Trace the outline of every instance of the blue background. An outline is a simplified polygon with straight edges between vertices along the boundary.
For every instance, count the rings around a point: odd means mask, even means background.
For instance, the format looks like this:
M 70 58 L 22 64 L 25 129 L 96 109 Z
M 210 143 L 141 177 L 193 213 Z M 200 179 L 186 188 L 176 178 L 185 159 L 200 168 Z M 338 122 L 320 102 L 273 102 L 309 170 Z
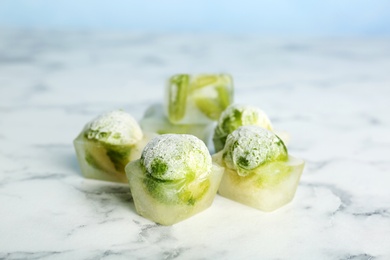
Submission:
M 114 30 L 162 32 L 191 32 L 230 33 L 234 34 L 251 33 L 270 35 L 338 35 L 377 36 L 390 35 L 390 0 L 373 0 L 369 1 L 353 0 L 334 0 L 324 1 L 294 0 L 254 1 L 244 0 L 239 1 L 223 0 L 199 0 L 195 1 L 175 0 L 160 1 L 142 0 L 137 1 L 113 0 L 109 1 L 75 0 L 64 1 L 32 0 L 25 1 L 17 0 L 0 0 L 0 28 L 29 28 L 77 30 Z

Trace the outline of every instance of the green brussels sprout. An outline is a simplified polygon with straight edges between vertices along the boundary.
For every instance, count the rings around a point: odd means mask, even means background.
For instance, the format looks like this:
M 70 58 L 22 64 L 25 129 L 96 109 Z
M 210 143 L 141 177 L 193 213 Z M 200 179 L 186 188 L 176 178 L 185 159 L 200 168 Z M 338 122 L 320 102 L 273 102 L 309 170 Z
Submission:
M 131 145 L 137 142 L 142 139 L 143 135 L 142 131 L 135 119 L 129 114 L 121 110 L 110 111 L 99 116 L 86 125 L 84 132 L 85 137 L 90 140 L 94 140 L 108 145 Z
M 85 177 L 90 178 L 119 182 L 127 182 L 127 180 L 124 169 L 127 163 L 131 161 L 139 158 L 142 150 L 147 141 L 151 137 L 144 136 L 141 129 L 132 116 L 125 112 L 120 110 L 110 111 L 99 116 L 87 124 L 74 142 L 75 147 L 82 173 Z
M 133 196 L 135 205 L 138 213 L 158 223 L 166 225 L 171 225 L 192 215 L 210 206 L 217 191 L 220 180 L 222 176 L 223 168 L 213 165 L 211 157 L 205 144 L 199 139 L 194 136 L 185 134 L 164 134 L 154 138 L 145 146 L 140 159 L 130 163 L 126 167 L 126 171 Z
M 304 161 L 293 157 L 289 155 L 286 147 L 281 139 L 272 132 L 257 126 L 242 126 L 228 135 L 224 149 L 213 156 L 213 161 L 219 165 L 225 167 L 225 171 L 219 189 L 219 193 L 223 196 L 236 201 L 261 210 L 267 211 L 271 211 L 276 209 L 291 201 L 294 196 L 304 165 Z
M 215 150 L 217 152 L 221 151 L 225 144 L 227 136 L 235 130 L 241 126 L 250 125 L 256 125 L 264 128 L 271 131 L 273 130 L 271 123 L 267 115 L 263 111 L 256 107 L 252 106 L 234 104 L 225 109 L 219 118 L 217 126 L 215 127 L 213 139 Z
M 146 174 L 145 183 L 151 195 L 165 203 L 182 203 L 193 204 L 205 194 L 209 187 L 209 181 L 207 177 L 211 172 L 212 162 L 211 157 L 204 143 L 199 139 L 191 135 L 184 135 L 166 134 L 153 139 L 147 145 L 141 155 L 140 162 Z M 189 185 L 195 181 L 200 185 Z
M 268 162 L 279 161 L 286 161 L 288 157 L 287 150 L 282 140 L 278 136 L 267 130 L 256 126 L 245 126 L 239 128 L 231 133 L 227 138 L 223 153 L 223 158 L 228 168 L 237 171 L 237 174 L 241 176 L 246 176 L 258 168 L 264 165 Z

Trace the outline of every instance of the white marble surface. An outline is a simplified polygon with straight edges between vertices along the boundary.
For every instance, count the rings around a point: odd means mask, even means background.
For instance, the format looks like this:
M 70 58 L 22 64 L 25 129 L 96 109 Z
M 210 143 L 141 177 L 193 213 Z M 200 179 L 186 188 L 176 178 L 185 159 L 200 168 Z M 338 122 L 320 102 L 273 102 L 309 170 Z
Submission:
M 37 32 L 6 30 L 2 28 L 0 35 L 0 259 L 346 259 L 390 259 L 390 71 L 390 39 L 314 39 L 300 38 L 270 39 L 253 36 L 239 37 L 216 35 L 158 35 L 142 34 Z M 289 149 L 291 154 L 305 159 L 307 164 L 295 197 L 292 203 L 272 213 L 264 213 L 217 196 L 211 208 L 192 218 L 170 227 L 159 226 L 137 215 L 127 186 L 85 179 L 81 177 L 72 142 L 86 122 L 101 112 L 121 107 L 139 119 L 147 106 L 161 100 L 164 80 L 172 73 L 187 72 L 229 72 L 235 77 L 237 102 L 257 105 L 268 113 L 276 128 L 289 131 L 292 137 Z

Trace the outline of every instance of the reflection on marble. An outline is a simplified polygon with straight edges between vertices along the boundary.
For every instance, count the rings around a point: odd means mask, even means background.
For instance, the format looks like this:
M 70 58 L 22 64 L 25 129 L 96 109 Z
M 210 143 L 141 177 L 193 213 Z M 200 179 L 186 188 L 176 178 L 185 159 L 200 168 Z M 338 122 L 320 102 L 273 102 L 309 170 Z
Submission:
M 390 259 L 390 118 L 389 114 L 390 80 L 390 39 L 308 39 L 302 38 L 270 39 L 257 36 L 122 34 L 116 33 L 19 31 L 1 29 L 0 35 L 0 259 L 265 259 Z M 139 119 L 148 105 L 161 101 L 164 82 L 169 75 L 179 72 L 229 72 L 234 76 L 236 88 L 236 102 L 257 105 L 267 112 L 275 127 L 291 133 L 290 153 L 308 161 L 295 198 L 289 205 L 271 213 L 264 213 L 218 196 L 211 208 L 194 217 L 170 227 L 159 226 L 137 215 L 126 185 L 83 179 L 78 166 L 72 142 L 85 123 L 98 114 L 111 109 L 122 108 Z

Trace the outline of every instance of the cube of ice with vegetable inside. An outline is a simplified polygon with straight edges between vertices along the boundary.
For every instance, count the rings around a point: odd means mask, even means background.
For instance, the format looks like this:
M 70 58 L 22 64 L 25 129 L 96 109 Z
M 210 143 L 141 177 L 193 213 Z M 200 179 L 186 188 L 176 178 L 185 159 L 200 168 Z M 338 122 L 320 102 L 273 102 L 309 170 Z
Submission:
M 233 82 L 231 76 L 226 74 L 205 74 L 197 75 L 179 74 L 171 77 L 168 82 L 166 90 L 165 107 L 165 112 L 170 122 L 174 124 L 205 124 L 218 119 L 220 115 L 233 101 Z
M 232 104 L 227 108 L 223 111 L 219 118 L 216 126 L 214 130 L 213 141 L 215 152 L 218 152 L 222 150 L 225 144 L 227 136 L 239 127 L 241 126 L 252 125 L 260 126 L 261 127 L 274 132 L 282 139 L 285 144 L 287 144 L 290 138 L 288 133 L 284 131 L 274 131 L 272 125 L 268 117 L 265 112 L 258 108 L 254 106 L 245 105 L 237 104 Z
M 222 150 L 225 144 L 227 136 L 235 130 L 241 126 L 250 125 L 256 125 L 272 131 L 273 129 L 270 121 L 266 113 L 258 108 L 253 106 L 236 104 L 231 104 L 227 109 L 223 111 L 218 120 L 217 125 L 214 130 L 213 141 L 216 153 Z
M 265 211 L 272 211 L 286 204 L 292 200 L 295 194 L 304 166 L 304 161 L 288 155 L 287 149 L 281 139 L 271 132 L 263 128 L 256 126 L 241 126 L 227 137 L 226 144 L 223 150 L 213 156 L 214 162 L 226 168 L 219 189 L 219 194 L 223 196 L 249 206 Z
M 192 135 L 180 134 L 165 134 L 154 138 L 147 144 L 140 159 L 132 162 L 127 165 L 125 169 L 129 180 L 130 187 L 137 212 L 141 215 L 157 223 L 164 225 L 171 225 L 188 218 L 208 208 L 212 203 L 218 189 L 219 185 L 224 169 L 212 163 L 211 157 L 204 143 L 199 139 Z
M 84 177 L 89 178 L 115 182 L 120 182 L 127 183 L 127 178 L 124 169 L 127 163 L 140 157 L 142 150 L 150 138 L 149 136 L 144 136 L 138 124 L 130 115 L 125 112 L 120 110 L 116 110 L 102 114 L 87 124 L 79 135 L 74 141 L 74 144 L 81 171 Z
M 143 117 L 140 121 L 140 125 L 144 133 L 149 133 L 166 134 L 170 133 L 181 134 L 190 134 L 195 136 L 202 140 L 207 146 L 211 137 L 211 133 L 215 123 L 197 124 L 180 124 L 182 125 L 173 124 L 169 121 L 164 113 L 163 106 L 162 104 L 154 104 L 147 109 Z

